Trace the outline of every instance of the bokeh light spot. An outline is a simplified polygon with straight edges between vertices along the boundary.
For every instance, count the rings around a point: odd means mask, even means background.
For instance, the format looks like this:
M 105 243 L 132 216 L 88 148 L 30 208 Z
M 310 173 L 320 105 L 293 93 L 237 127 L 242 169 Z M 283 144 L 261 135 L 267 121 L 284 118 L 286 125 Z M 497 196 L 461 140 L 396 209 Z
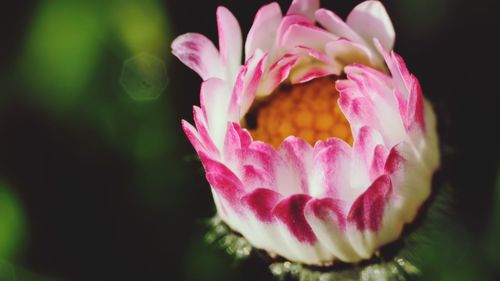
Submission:
M 140 101 L 147 100 L 154 100 L 158 98 L 165 89 L 167 85 L 167 73 L 165 63 L 160 59 L 154 56 L 147 54 L 140 54 L 125 61 L 122 72 L 120 82 L 127 93 L 132 99 Z

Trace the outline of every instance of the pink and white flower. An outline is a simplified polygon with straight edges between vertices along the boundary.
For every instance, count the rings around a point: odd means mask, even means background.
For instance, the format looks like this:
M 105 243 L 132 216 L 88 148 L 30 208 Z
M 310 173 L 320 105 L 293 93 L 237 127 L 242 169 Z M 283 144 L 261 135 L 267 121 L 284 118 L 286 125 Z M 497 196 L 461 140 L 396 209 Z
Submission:
M 355 7 L 345 22 L 331 11 L 319 8 L 319 0 L 294 0 L 285 16 L 276 2 L 260 8 L 243 46 L 242 35 L 236 18 L 224 6 L 217 9 L 219 48 L 202 34 L 190 33 L 179 37 L 172 44 L 173 54 L 203 78 L 199 106 L 194 106 L 194 126 L 184 120 L 181 125 L 205 167 L 206 177 L 210 184 L 218 214 L 235 231 L 239 232 L 257 248 L 306 264 L 323 265 L 338 261 L 351 263 L 370 258 L 378 248 L 400 237 L 404 225 L 414 220 L 419 208 L 430 194 L 432 175 L 439 165 L 438 139 L 436 134 L 436 119 L 430 104 L 424 100 L 418 79 L 409 72 L 401 57 L 392 51 L 396 34 L 384 7 L 379 1 L 366 1 Z M 263 137 L 245 121 L 250 113 L 269 111 L 271 116 L 259 120 L 267 120 L 256 125 L 264 128 L 268 135 Z M 317 97 L 316 93 L 331 84 L 337 94 L 322 95 L 323 100 L 308 101 L 308 96 Z M 293 133 L 288 136 L 274 132 L 273 104 L 281 105 L 276 131 Z M 325 95 L 335 101 L 321 114 L 311 108 L 322 107 Z M 299 89 L 299 98 L 290 103 L 292 94 L 287 93 Z M 299 120 L 290 121 L 294 127 L 281 126 L 288 122 L 286 115 Z M 338 121 L 325 124 L 324 113 Z M 307 108 L 304 117 L 294 110 Z M 288 90 L 280 90 L 283 85 L 288 85 Z M 242 64 L 243 48 L 246 62 Z M 276 96 L 282 101 L 274 102 Z

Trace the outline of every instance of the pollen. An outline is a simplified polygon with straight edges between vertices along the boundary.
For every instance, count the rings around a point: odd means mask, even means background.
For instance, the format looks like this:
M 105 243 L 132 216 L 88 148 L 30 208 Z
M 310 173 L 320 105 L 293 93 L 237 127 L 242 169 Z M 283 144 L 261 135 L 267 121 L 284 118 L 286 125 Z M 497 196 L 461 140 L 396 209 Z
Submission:
M 313 146 L 316 141 L 336 137 L 342 139 L 352 146 L 353 139 L 349 123 L 338 106 L 339 94 L 335 88 L 336 75 L 318 78 L 308 82 L 294 85 L 286 84 L 282 85 L 267 98 L 255 103 L 245 118 L 246 127 L 255 140 L 263 141 L 277 148 L 286 137 L 291 136 L 301 137 Z

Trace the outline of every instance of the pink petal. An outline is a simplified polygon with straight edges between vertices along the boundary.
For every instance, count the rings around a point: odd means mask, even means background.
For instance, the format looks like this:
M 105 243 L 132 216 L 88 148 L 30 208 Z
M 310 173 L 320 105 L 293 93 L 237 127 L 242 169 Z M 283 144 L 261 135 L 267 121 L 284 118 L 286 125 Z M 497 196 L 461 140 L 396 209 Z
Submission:
M 267 72 L 259 86 L 257 91 L 257 95 L 261 96 L 265 96 L 271 94 L 274 89 L 280 84 L 287 79 L 292 69 L 299 61 L 299 57 L 295 55 L 290 54 L 286 54 L 272 65 Z
M 338 74 L 338 71 L 333 69 L 329 66 L 315 65 L 317 66 L 302 67 L 298 69 L 295 69 L 291 75 L 290 76 L 290 81 L 292 84 L 303 83 L 310 81 L 317 78 L 323 77 L 334 74 Z
M 274 220 L 274 216 L 272 212 L 273 207 L 275 206 L 280 199 L 281 196 L 276 192 L 269 189 L 262 188 L 258 188 L 243 197 L 242 201 L 258 219 L 264 223 L 269 223 Z
M 260 8 L 256 15 L 252 26 L 247 36 L 245 46 L 245 56 L 248 60 L 254 53 L 256 49 L 260 49 L 264 51 L 270 50 L 274 44 L 276 37 L 277 31 L 281 21 L 282 17 L 281 10 L 278 3 L 274 2 Z
M 311 245 L 315 243 L 317 239 L 314 233 L 306 219 L 304 213 L 304 209 L 307 203 L 312 198 L 307 195 L 303 194 L 297 194 L 288 197 L 282 200 L 276 205 L 272 211 L 274 215 L 280 222 L 284 224 L 287 228 L 295 237 L 299 242 L 305 243 Z
M 287 13 L 287 15 L 292 15 L 292 14 L 305 16 L 312 20 L 314 20 L 314 13 L 319 9 L 320 5 L 319 0 L 294 0 L 291 5 Z
M 371 0 L 363 2 L 355 7 L 351 12 L 347 18 L 346 23 L 362 37 L 363 37 L 368 44 L 372 45 L 373 39 L 378 38 L 385 50 L 392 50 L 395 39 L 395 33 L 394 28 L 385 8 L 384 7 L 381 2 Z
M 385 166 L 387 158 L 389 153 L 387 148 L 383 144 L 379 144 L 375 146 L 375 147 L 369 175 L 370 175 L 370 179 L 373 179 L 385 173 L 386 171 Z
M 294 24 L 289 26 L 285 32 L 284 32 L 280 42 L 280 46 L 286 47 L 287 46 L 303 46 L 321 51 L 323 51 L 325 46 L 327 43 L 338 39 L 338 37 L 330 33 L 316 27 L 307 26 L 299 24 Z
M 387 174 L 392 174 L 404 167 L 404 164 L 406 161 L 401 152 L 399 146 L 394 146 L 390 151 L 387 157 L 386 158 L 384 165 L 384 169 Z
M 206 172 L 206 177 L 208 181 L 217 193 L 221 196 L 235 209 L 239 209 L 239 205 L 240 199 L 244 194 L 244 188 L 243 184 L 235 174 L 223 164 L 209 157 L 205 153 L 201 152 L 199 155 Z
M 325 198 L 321 199 L 313 199 L 309 201 L 306 208 L 306 212 L 309 213 L 309 212 L 317 218 L 326 222 L 329 221 L 334 221 L 338 226 L 339 230 L 345 230 L 346 226 L 345 202 L 337 199 L 329 198 Z
M 245 157 L 241 158 L 243 165 L 250 165 L 261 168 L 271 174 L 276 178 L 275 173 L 276 166 L 280 164 L 281 158 L 273 147 L 265 143 L 256 141 L 258 142 L 252 142 L 251 145 L 245 148 L 242 148 L 242 154 Z
M 208 130 L 208 127 L 206 119 L 205 114 L 202 109 L 196 106 L 193 106 L 193 118 L 201 141 L 205 147 L 208 153 L 212 155 L 217 155 L 219 154 L 219 150 L 214 143 L 210 134 Z
M 291 26 L 298 25 L 310 27 L 312 29 L 320 29 L 314 25 L 314 22 L 309 19 L 308 18 L 301 15 L 286 15 L 288 16 L 283 17 L 278 28 L 276 36 L 276 41 L 280 47 L 281 46 L 282 46 L 283 37 L 287 31 L 288 31 Z
M 306 218 L 309 223 L 322 247 L 326 248 L 334 257 L 345 262 L 355 262 L 361 260 L 361 258 L 352 247 L 346 231 L 347 225 L 347 220 L 345 212 L 345 203 L 342 201 L 330 198 L 325 198 L 323 199 L 313 199 L 308 202 L 305 209 Z
M 261 81 L 263 77 L 265 63 L 267 59 L 267 54 L 264 54 L 258 49 L 241 68 L 236 80 L 231 97 L 228 114 L 233 122 L 239 121 L 246 114 L 254 100 L 258 90 Z
M 362 126 L 359 131 L 353 147 L 354 166 L 363 166 L 368 169 L 372 162 L 375 150 L 378 145 L 383 145 L 384 143 L 383 139 L 379 132 L 368 126 Z
M 269 187 L 275 190 L 275 180 L 274 175 L 267 170 L 261 168 L 256 166 L 250 165 L 244 165 L 242 169 L 242 180 L 245 184 L 246 190 L 250 191 L 260 187 L 265 186 Z
M 384 143 L 383 139 L 379 132 L 372 128 L 367 126 L 362 126 L 359 130 L 354 142 L 351 166 L 351 182 L 354 189 L 362 192 L 376 177 L 380 176 L 380 174 L 375 174 L 371 173 L 373 163 L 375 154 L 375 150 L 378 145 L 383 145 Z M 380 161 L 385 162 L 385 158 Z M 354 195 L 359 195 L 359 193 Z
M 186 65 L 199 74 L 203 80 L 206 80 L 213 77 L 222 77 L 222 67 L 218 52 L 212 42 L 203 35 L 195 33 L 187 33 L 176 38 L 172 44 L 172 53 L 182 61 Z
M 403 59 L 396 53 L 392 51 L 390 55 L 380 46 L 380 42 L 375 41 L 376 46 L 377 44 L 379 50 L 383 55 L 391 73 L 396 96 L 404 125 L 408 133 L 410 131 L 415 127 L 425 133 L 426 128 L 424 114 L 424 104 L 422 92 L 418 79 L 409 72 Z
M 228 77 L 231 77 L 231 82 L 234 78 L 235 74 L 241 64 L 242 50 L 242 36 L 240 27 L 238 21 L 230 11 L 226 8 L 221 6 L 217 10 L 217 21 L 219 37 L 219 46 L 221 59 L 223 64 L 226 65 L 228 73 Z
M 367 230 L 374 232 L 380 231 L 382 224 L 385 208 L 392 192 L 392 187 L 391 180 L 387 175 L 383 175 L 376 179 L 371 185 L 353 204 L 349 212 L 348 217 L 349 222 L 354 224 L 358 230 L 362 231 Z
M 205 145 L 203 144 L 199 135 L 195 128 L 188 122 L 184 120 L 182 120 L 182 128 L 185 134 L 193 146 L 196 152 L 206 150 Z

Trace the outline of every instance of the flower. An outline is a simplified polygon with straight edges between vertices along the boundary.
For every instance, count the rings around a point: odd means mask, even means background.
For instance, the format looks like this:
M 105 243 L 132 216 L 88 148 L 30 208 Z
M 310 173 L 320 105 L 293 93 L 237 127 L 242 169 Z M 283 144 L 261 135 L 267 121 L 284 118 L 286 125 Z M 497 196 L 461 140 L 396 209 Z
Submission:
M 414 220 L 419 208 L 430 194 L 432 175 L 439 165 L 439 155 L 435 116 L 430 104 L 423 98 L 419 82 L 408 70 L 402 58 L 392 51 L 395 35 L 392 24 L 382 4 L 377 1 L 366 1 L 355 7 L 345 22 L 331 11 L 319 8 L 319 0 L 294 0 L 284 17 L 277 2 L 269 4 L 259 9 L 245 42 L 245 63 L 241 64 L 243 46 L 240 28 L 236 19 L 225 7 L 219 7 L 217 11 L 219 50 L 204 35 L 189 33 L 178 37 L 172 44 L 173 54 L 203 78 L 200 96 L 201 107 L 194 106 L 194 126 L 183 120 L 182 127 L 203 163 L 219 216 L 235 231 L 240 233 L 255 247 L 296 262 L 314 265 L 326 265 L 338 261 L 351 263 L 370 258 L 381 246 L 399 238 L 404 225 Z

